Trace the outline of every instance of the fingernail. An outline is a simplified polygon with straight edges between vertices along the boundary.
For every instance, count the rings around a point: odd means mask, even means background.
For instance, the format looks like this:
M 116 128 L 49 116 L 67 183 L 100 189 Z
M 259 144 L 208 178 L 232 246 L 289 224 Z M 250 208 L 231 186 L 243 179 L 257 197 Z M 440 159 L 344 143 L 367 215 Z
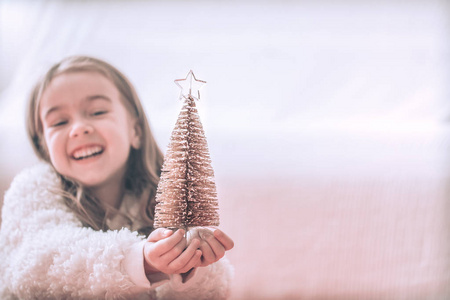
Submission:
M 168 229 L 166 229 L 163 233 L 164 236 L 168 236 L 172 231 Z

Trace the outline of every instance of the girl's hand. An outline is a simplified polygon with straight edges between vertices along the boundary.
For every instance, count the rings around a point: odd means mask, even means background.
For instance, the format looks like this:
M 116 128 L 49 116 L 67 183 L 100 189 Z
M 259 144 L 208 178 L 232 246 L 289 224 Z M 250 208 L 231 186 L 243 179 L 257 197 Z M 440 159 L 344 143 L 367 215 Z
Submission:
M 224 256 L 226 251 L 231 250 L 234 246 L 233 240 L 222 231 L 218 229 L 214 230 L 214 232 L 206 228 L 195 228 L 189 232 L 191 239 L 192 237 L 192 242 L 200 237 L 201 241 L 199 248 L 202 253 L 201 260 L 197 266 L 198 267 L 203 267 L 213 263 L 219 260 Z
M 196 267 L 201 261 L 202 252 L 198 249 L 200 245 L 200 240 L 195 237 L 186 249 L 187 242 L 184 236 L 185 231 L 181 229 L 177 230 L 175 233 L 171 230 L 160 228 L 150 234 L 144 246 L 144 266 L 146 275 L 149 275 L 153 273 L 162 272 L 168 274 L 174 274 L 185 273 L 194 267 Z

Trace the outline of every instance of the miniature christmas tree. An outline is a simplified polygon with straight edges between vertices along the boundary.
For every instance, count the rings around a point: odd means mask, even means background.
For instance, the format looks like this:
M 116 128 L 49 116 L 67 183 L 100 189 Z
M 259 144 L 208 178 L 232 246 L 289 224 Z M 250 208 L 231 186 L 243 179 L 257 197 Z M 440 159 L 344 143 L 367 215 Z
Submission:
M 194 102 L 200 98 L 199 90 L 206 82 L 196 79 L 191 70 L 185 79 L 175 80 L 175 82 L 182 90 L 180 98 L 185 101 L 173 131 L 163 165 L 159 184 L 157 189 L 154 227 L 176 228 L 187 228 L 197 226 L 219 226 L 218 203 L 214 175 L 204 130 Z

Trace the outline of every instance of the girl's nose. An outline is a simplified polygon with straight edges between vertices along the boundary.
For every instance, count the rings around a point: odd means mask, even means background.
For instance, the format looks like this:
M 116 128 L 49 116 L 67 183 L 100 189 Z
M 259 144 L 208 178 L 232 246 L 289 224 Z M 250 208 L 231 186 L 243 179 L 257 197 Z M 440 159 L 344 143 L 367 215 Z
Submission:
M 70 137 L 73 138 L 78 137 L 84 135 L 91 134 L 93 131 L 93 127 L 87 123 L 85 122 L 76 122 L 72 127 L 70 133 Z

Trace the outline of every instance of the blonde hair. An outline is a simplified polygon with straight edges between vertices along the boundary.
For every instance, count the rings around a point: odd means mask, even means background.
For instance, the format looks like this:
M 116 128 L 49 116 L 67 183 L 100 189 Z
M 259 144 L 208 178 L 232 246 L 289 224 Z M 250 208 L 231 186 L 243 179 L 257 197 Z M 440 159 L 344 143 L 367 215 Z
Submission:
M 111 65 L 99 59 L 83 56 L 69 57 L 54 65 L 36 85 L 32 92 L 29 102 L 27 113 L 27 130 L 34 150 L 39 158 L 51 164 L 49 155 L 43 135 L 43 129 L 39 114 L 39 105 L 41 96 L 54 77 L 63 73 L 78 72 L 97 72 L 109 79 L 119 90 L 123 103 L 131 115 L 136 118 L 141 130 L 141 145 L 139 149 L 130 148 L 130 153 L 127 164 L 127 169 L 125 177 L 125 188 L 140 199 L 141 222 L 145 225 L 138 231 L 147 234 L 153 229 L 153 221 L 156 190 L 163 160 L 163 156 L 151 132 L 150 127 L 141 103 L 133 86 L 123 74 Z M 66 203 L 75 213 L 85 226 L 98 230 L 108 230 L 105 222 L 106 210 L 96 198 L 86 192 L 80 184 L 61 175 L 61 190 L 56 191 L 65 198 Z

